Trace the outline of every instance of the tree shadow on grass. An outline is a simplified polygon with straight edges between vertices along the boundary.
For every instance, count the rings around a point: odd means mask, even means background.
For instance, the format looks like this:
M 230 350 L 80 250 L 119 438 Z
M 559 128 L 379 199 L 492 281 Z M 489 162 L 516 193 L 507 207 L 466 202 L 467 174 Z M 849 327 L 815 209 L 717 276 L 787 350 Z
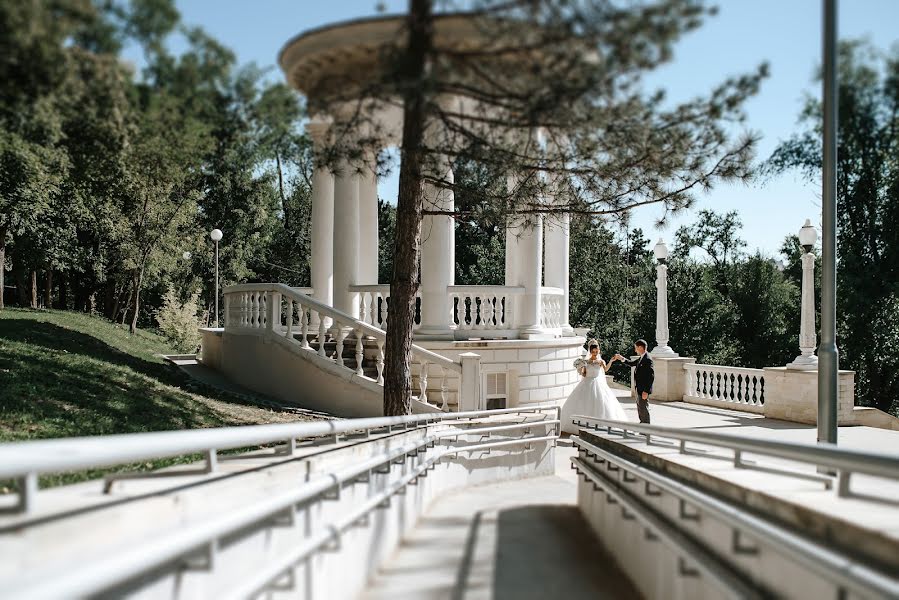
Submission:
M 24 319 L 2 319 L 0 323 L 0 437 L 6 440 L 81 435 L 89 435 L 190 428 L 230 424 L 229 419 L 205 403 L 198 401 L 180 387 L 186 383 L 186 376 L 170 367 L 127 354 L 90 335 L 48 323 Z

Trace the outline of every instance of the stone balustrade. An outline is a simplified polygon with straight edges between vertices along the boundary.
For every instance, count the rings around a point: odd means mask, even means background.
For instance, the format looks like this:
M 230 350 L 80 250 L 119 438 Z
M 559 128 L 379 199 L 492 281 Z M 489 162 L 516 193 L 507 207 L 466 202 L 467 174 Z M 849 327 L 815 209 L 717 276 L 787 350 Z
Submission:
M 684 365 L 685 385 L 683 396 L 684 401 L 760 413 L 764 412 L 765 396 L 765 383 L 764 370 L 724 366 L 691 363 Z
M 449 286 L 447 290 L 451 297 L 451 318 L 458 331 L 508 331 L 514 329 L 513 309 L 513 297 L 524 293 L 524 288 L 516 286 L 496 286 L 461 285 L 457 286 Z
M 267 334 L 295 348 L 311 353 L 364 380 L 383 386 L 385 335 L 384 330 L 344 314 L 286 286 L 278 284 L 245 284 L 225 288 L 226 311 L 225 331 Z M 438 377 L 438 382 L 431 382 L 431 388 L 441 390 L 435 406 L 442 410 L 448 410 L 448 395 L 452 393 L 464 399 L 465 387 L 462 365 L 426 349 L 413 345 L 412 352 L 413 369 L 422 374 L 419 378 L 419 401 L 428 405 L 429 377 Z
M 543 286 L 540 291 L 541 301 L 541 318 L 540 325 L 545 329 L 559 329 L 563 326 L 562 317 L 562 306 L 564 298 L 564 290 L 560 288 L 548 287 Z
M 817 423 L 817 403 L 818 375 L 816 370 L 801 370 L 784 367 L 769 367 L 757 369 L 718 365 L 695 364 L 695 358 L 658 356 L 653 352 L 655 380 L 651 397 L 656 402 L 686 402 L 758 414 L 770 418 L 809 424 Z M 838 421 L 840 425 L 863 425 L 899 429 L 899 419 L 873 409 L 854 406 L 854 371 L 839 371 L 839 388 Z
M 356 285 L 350 286 L 350 291 L 359 294 L 359 308 L 360 320 L 379 329 L 386 330 L 389 309 L 390 289 L 390 284 L 378 284 L 374 285 Z M 418 329 L 421 324 L 421 305 L 419 293 L 417 301 L 417 306 L 414 324 L 414 329 Z

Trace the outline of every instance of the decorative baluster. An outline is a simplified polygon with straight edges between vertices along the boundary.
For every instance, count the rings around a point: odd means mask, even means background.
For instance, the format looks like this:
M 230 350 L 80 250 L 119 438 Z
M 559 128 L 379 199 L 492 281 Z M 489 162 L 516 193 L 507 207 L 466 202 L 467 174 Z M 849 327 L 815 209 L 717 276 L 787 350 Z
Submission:
M 490 330 L 494 328 L 493 321 L 493 294 L 485 294 L 482 298 L 481 308 L 482 322 L 482 329 Z
M 384 343 L 381 339 L 377 339 L 377 344 L 378 350 L 376 362 L 377 374 L 377 384 L 384 386 L 383 370 L 384 372 Z
M 764 398 L 765 390 L 765 383 L 764 376 L 760 376 L 759 379 L 760 394 L 759 395 L 759 406 L 763 406 L 765 402 L 765 396 Z
M 446 383 L 447 377 L 447 373 L 446 369 L 443 365 L 439 365 L 441 381 L 441 411 L 448 412 L 447 395 L 447 387 Z
M 287 312 L 285 322 L 285 337 L 288 339 L 293 339 L 293 332 L 294 310 L 294 300 L 291 298 L 286 298 L 287 302 L 286 309 L 287 307 Z M 282 304 L 282 312 L 284 308 Z
M 301 336 L 301 347 L 305 349 L 309 348 L 308 338 L 309 332 L 309 319 L 307 313 L 307 308 L 298 302 L 298 311 L 300 320 Z
M 376 292 L 371 292 L 369 295 L 369 313 L 368 317 L 372 325 L 380 327 L 378 320 L 378 297 Z
M 336 341 L 336 345 L 335 362 L 341 366 L 346 366 L 343 359 L 344 341 L 348 333 L 341 328 L 340 328 L 335 318 L 335 325 L 337 326 L 338 332 Z
M 248 310 L 249 294 L 246 292 L 241 293 L 240 308 L 240 327 L 248 327 Z
M 325 345 L 326 335 L 326 330 L 325 317 L 319 313 L 318 314 L 319 329 L 318 336 L 319 349 L 318 347 L 318 355 L 322 357 L 326 357 Z
M 449 311 L 450 311 L 448 316 L 450 325 L 455 323 L 456 310 L 454 298 L 455 300 L 455 294 L 449 294 Z
M 463 302 L 461 295 L 455 294 L 450 298 L 451 306 L 453 313 L 453 321 L 456 325 L 458 329 L 462 329 L 462 317 L 460 313 L 460 308 Z
M 356 350 L 355 354 L 356 362 L 356 375 L 361 376 L 364 374 L 363 365 L 364 356 L 363 339 L 362 329 L 358 329 L 354 331 L 356 338 Z
M 727 373 L 723 373 L 721 377 L 722 380 L 721 385 L 721 399 L 725 401 L 730 401 L 729 392 L 729 377 Z
M 429 362 L 423 360 L 420 364 L 419 384 L 420 392 L 420 401 L 427 403 L 427 394 L 428 372 Z

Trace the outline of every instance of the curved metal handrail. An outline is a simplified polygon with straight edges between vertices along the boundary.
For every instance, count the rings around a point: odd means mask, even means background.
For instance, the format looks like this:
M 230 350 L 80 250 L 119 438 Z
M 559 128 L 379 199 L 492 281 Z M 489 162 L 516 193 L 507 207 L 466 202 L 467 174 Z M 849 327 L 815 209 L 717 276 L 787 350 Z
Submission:
M 16 478 L 31 474 L 44 474 L 103 467 L 155 459 L 278 443 L 298 439 L 393 427 L 406 427 L 448 420 L 481 418 L 505 414 L 535 413 L 559 409 L 556 405 L 542 404 L 526 407 L 491 410 L 351 419 L 296 423 L 238 426 L 175 431 L 166 431 L 11 442 L 0 444 L 0 478 Z
M 765 520 L 755 514 L 657 471 L 647 468 L 582 439 L 578 438 L 574 444 L 588 453 L 607 461 L 663 491 L 675 497 L 715 516 L 722 521 L 748 533 L 750 537 L 762 541 L 788 555 L 826 579 L 848 587 L 863 596 L 880 597 L 898 597 L 899 585 L 896 580 L 885 575 L 858 561 L 815 543 L 810 542 L 793 531 Z M 572 456 L 572 462 L 589 473 L 595 469 L 586 462 Z M 643 431 L 660 429 L 667 432 L 672 429 L 644 424 L 639 426 Z M 591 420 L 602 421 L 616 427 L 629 424 L 625 422 L 596 419 Z M 709 434 L 716 437 L 735 437 L 719 434 Z M 812 446 L 805 444 L 795 444 L 803 446 Z

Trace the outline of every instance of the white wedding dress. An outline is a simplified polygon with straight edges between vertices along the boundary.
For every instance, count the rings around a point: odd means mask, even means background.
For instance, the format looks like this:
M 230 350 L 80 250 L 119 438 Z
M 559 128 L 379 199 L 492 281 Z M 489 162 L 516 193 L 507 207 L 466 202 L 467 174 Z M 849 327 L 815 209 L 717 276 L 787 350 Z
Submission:
M 578 432 L 578 427 L 572 424 L 572 416 L 577 415 L 589 416 L 598 418 L 625 421 L 629 420 L 622 406 L 606 381 L 604 367 L 605 362 L 601 360 L 595 363 L 586 362 L 586 375 L 578 384 L 567 399 L 562 407 L 561 414 L 563 430 L 574 435 Z

